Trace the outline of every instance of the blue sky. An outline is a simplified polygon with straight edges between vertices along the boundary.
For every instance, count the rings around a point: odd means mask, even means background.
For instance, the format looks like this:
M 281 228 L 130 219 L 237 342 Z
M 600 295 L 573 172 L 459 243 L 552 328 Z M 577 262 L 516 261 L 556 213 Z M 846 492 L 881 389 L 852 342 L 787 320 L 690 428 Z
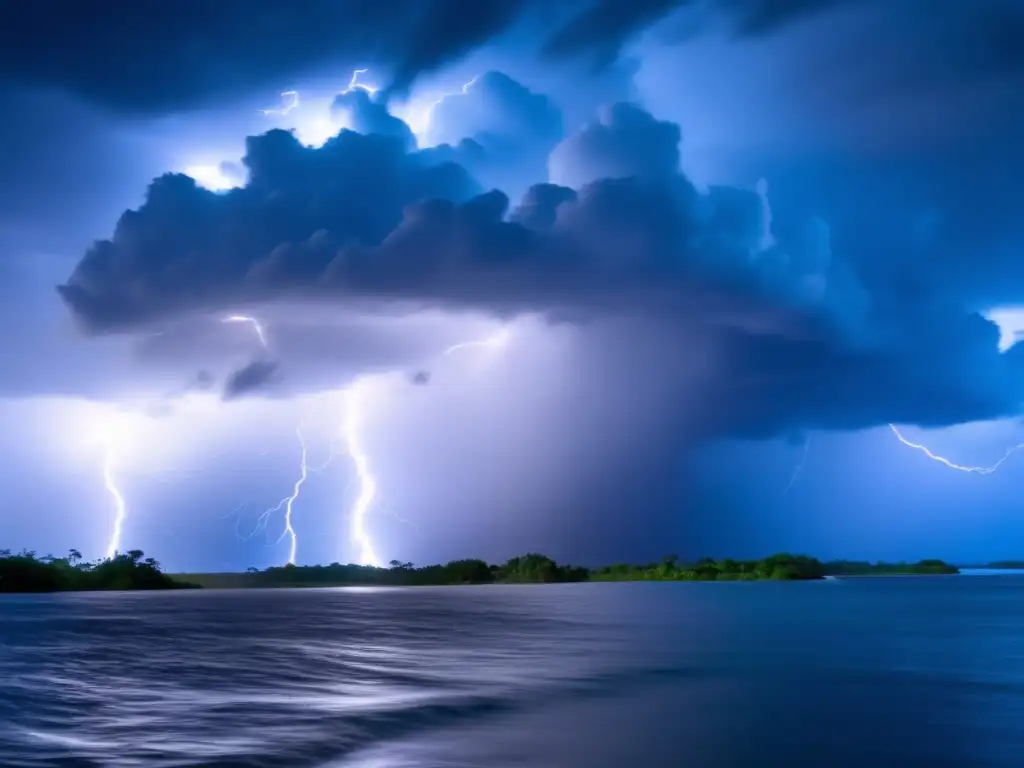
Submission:
M 989 559 L 1014 557 L 1023 527 L 1015 502 L 1024 452 L 984 473 L 1019 442 L 1024 379 L 1012 332 L 1024 329 L 1020 250 L 1024 57 L 1013 41 L 1024 15 L 1012 0 L 941 7 L 918 0 L 803 2 L 736 0 L 565 3 L 437 4 L 430 19 L 415 2 L 401 14 L 324 0 L 299 10 L 261 3 L 183 4 L 174 17 L 47 15 L 63 32 L 32 46 L 0 45 L 0 90 L 8 115 L 0 137 L 11 150 L 0 170 L 0 316 L 9 330 L 0 346 L 2 546 L 102 556 L 112 545 L 141 548 L 174 569 L 221 570 L 299 561 L 501 559 L 532 549 L 584 564 L 663 555 L 757 556 L 788 548 L 826 557 Z M 0 35 L 22 38 L 46 3 L 18 7 Z M 301 471 L 304 442 L 309 470 L 287 514 Z

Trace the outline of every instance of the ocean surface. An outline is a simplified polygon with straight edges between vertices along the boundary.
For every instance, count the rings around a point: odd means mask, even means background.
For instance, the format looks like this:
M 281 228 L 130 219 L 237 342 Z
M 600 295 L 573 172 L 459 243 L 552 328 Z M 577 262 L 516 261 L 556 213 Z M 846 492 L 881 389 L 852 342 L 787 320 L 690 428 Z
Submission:
M 972 577 L 868 578 L 810 583 L 656 583 L 418 588 L 79 594 L 0 597 L 0 766 L 261 766 L 460 767 L 799 766 L 964 766 L 1024 766 L 1024 576 Z

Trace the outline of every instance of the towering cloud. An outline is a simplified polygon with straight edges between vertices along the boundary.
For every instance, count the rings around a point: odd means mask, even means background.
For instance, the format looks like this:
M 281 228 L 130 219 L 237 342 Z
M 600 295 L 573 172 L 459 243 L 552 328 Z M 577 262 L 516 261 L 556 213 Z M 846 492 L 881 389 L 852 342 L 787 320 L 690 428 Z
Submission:
M 350 106 L 385 135 L 345 131 L 318 149 L 303 147 L 290 133 L 275 131 L 247 140 L 247 186 L 221 195 L 201 190 L 187 177 L 171 175 L 155 180 L 141 209 L 124 213 L 111 239 L 95 244 L 59 291 L 83 327 L 92 332 L 126 332 L 193 313 L 274 299 L 297 298 L 323 306 L 366 306 L 469 311 L 504 316 L 528 313 L 580 320 L 616 317 L 642 319 L 645 332 L 671 346 L 684 338 L 716 352 L 699 428 L 702 433 L 766 435 L 807 427 L 851 428 L 893 421 L 940 424 L 1017 412 L 1021 396 L 1020 355 L 997 355 L 998 329 L 977 315 L 947 307 L 898 305 L 876 300 L 846 261 L 832 250 L 828 227 L 820 220 L 765 238 L 769 222 L 762 191 L 722 187 L 699 192 L 679 170 L 679 126 L 657 120 L 636 105 L 618 104 L 556 148 L 551 161 L 576 188 L 546 183 L 532 187 L 516 208 L 500 190 L 482 191 L 463 167 L 415 149 L 382 105 L 356 95 Z M 230 389 L 243 389 L 259 371 L 247 371 Z

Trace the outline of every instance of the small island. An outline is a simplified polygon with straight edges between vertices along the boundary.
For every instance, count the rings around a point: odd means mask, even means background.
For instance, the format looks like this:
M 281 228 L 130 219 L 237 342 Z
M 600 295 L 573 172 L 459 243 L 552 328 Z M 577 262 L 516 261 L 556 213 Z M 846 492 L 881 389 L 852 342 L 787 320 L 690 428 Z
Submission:
M 545 555 L 529 554 L 512 558 L 500 566 L 477 559 L 456 560 L 443 564 L 420 566 L 395 560 L 385 567 L 334 563 L 329 565 L 272 567 L 262 570 L 251 568 L 244 573 L 164 574 L 158 562 L 138 549 L 89 563 L 75 550 L 61 558 L 0 550 L 0 593 L 105 590 L 155 590 L 197 588 L 255 588 L 365 586 L 432 586 L 498 584 L 544 584 L 577 582 L 676 581 L 805 581 L 858 576 L 941 575 L 960 573 L 956 567 L 935 559 L 909 563 L 842 561 L 822 562 L 809 556 L 780 553 L 758 560 L 703 558 L 687 563 L 672 555 L 648 564 L 619 564 L 595 568 L 559 564 Z

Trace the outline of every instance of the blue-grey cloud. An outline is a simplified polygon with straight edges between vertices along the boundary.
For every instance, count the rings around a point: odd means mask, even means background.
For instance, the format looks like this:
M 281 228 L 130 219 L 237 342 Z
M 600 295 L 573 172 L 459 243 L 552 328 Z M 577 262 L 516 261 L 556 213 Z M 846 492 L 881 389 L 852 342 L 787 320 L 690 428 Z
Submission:
M 363 89 L 353 88 L 338 94 L 332 102 L 331 113 L 345 115 L 352 130 L 362 134 L 372 134 L 394 138 L 399 142 L 403 150 L 407 152 L 416 147 L 416 138 L 407 124 L 399 118 L 391 115 L 385 103 L 374 95 Z
M 681 129 L 677 124 L 659 120 L 637 105 L 626 103 L 618 103 L 605 108 L 597 121 L 592 122 L 557 146 L 552 153 L 549 162 L 551 180 L 562 185 L 577 188 L 597 179 L 636 176 L 648 179 L 671 178 L 679 173 Z
M 279 362 L 266 360 L 256 360 L 231 373 L 225 382 L 222 394 L 223 400 L 230 400 L 254 393 L 267 388 L 274 380 L 279 370 Z
M 437 155 L 460 163 L 485 185 L 502 189 L 511 196 L 519 196 L 533 183 L 546 179 L 546 164 L 550 152 L 563 137 L 563 119 L 561 111 L 547 96 L 532 91 L 502 72 L 488 71 L 466 84 L 460 92 L 444 96 L 433 106 L 425 138 L 430 144 L 440 145 L 433 150 Z
M 678 127 L 657 120 L 634 105 L 617 105 L 603 121 L 566 140 L 562 157 L 567 173 L 587 181 L 577 190 L 547 183 L 533 188 L 517 210 L 499 190 L 477 195 L 471 176 L 455 164 L 433 166 L 397 138 L 344 132 L 320 149 L 303 148 L 289 133 L 275 131 L 248 140 L 246 187 L 219 196 L 197 188 L 186 177 L 165 176 L 153 184 L 144 207 L 123 215 L 113 238 L 91 248 L 60 292 L 83 326 L 94 331 L 124 331 L 191 312 L 290 296 L 326 303 L 364 301 L 508 315 L 539 313 L 559 317 L 646 316 L 669 345 L 676 333 L 713 339 L 718 361 L 717 374 L 706 378 L 707 402 L 700 429 L 710 434 L 772 435 L 810 427 L 844 429 L 895 421 L 943 424 L 1015 413 L 1021 401 L 1021 354 L 998 355 L 996 326 L 968 311 L 936 304 L 895 306 L 872 295 L 847 261 L 832 251 L 828 226 L 818 220 L 770 234 L 762 192 L 724 187 L 699 192 L 678 169 Z
M 470 51 L 517 30 L 550 57 L 586 55 L 601 63 L 611 62 L 628 38 L 692 0 L 573 0 L 556 6 L 540 0 L 470 3 L 459 0 L 394 0 L 388 3 L 369 3 L 352 0 L 311 0 L 295 7 L 270 0 L 189 0 L 154 7 L 102 5 L 85 9 L 59 0 L 39 0 L 35 2 L 7 4 L 0 16 L 0 81 L 72 92 L 93 102 L 125 112 L 154 112 L 192 107 L 218 97 L 251 93 L 256 88 L 274 87 L 322 64 L 373 63 L 392 71 L 390 90 L 403 91 L 419 74 L 439 68 Z M 819 3 L 784 0 L 718 0 L 722 10 L 744 21 L 744 30 L 762 32 L 814 10 Z

